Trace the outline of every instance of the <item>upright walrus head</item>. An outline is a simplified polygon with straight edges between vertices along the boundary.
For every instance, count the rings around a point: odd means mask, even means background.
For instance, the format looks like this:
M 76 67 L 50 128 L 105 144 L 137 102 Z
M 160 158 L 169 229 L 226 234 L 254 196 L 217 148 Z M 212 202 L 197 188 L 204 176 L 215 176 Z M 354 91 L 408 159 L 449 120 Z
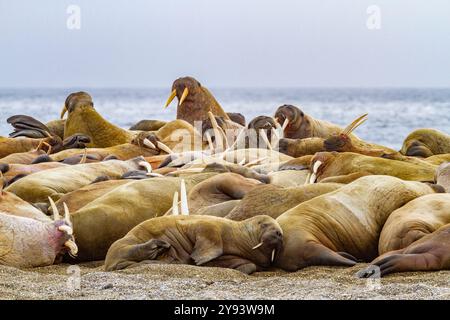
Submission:
M 291 105 L 286 104 L 279 107 L 276 111 L 274 117 L 278 123 L 283 125 L 284 133 L 284 138 L 290 138 L 294 139 L 310 137 L 310 126 L 309 119 L 305 115 L 298 107 Z
M 72 93 L 66 98 L 63 108 L 61 112 L 61 118 L 62 120 L 66 112 L 70 113 L 69 114 L 79 107 L 83 107 L 94 108 L 94 106 L 92 98 L 88 93 L 82 91 L 78 92 Z
M 194 125 L 194 121 L 202 121 L 208 119 L 208 111 L 211 111 L 215 116 L 219 116 L 225 119 L 229 120 L 228 116 L 221 107 L 212 94 L 195 79 L 192 77 L 183 77 L 174 81 L 172 87 L 172 91 L 166 103 L 165 108 L 169 106 L 169 105 L 176 96 L 179 100 L 177 111 L 177 119 L 181 119 L 186 121 L 193 125 Z

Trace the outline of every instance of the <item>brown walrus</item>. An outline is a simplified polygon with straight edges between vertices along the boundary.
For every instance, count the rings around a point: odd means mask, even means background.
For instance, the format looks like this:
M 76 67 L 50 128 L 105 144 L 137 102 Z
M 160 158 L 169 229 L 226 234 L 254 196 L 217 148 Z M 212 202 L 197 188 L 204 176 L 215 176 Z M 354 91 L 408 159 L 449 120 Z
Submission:
M 402 147 L 400 151 L 403 155 L 411 156 L 424 157 L 429 157 L 433 155 L 441 154 L 450 153 L 450 135 L 440 131 L 433 129 L 419 129 L 410 133 L 406 138 L 403 143 Z
M 66 164 L 55 162 L 43 162 L 39 163 L 26 165 L 24 164 L 0 164 L 0 168 L 4 178 L 5 184 L 9 184 L 13 182 L 16 178 L 25 176 L 33 173 L 55 168 L 68 166 Z
M 318 182 L 326 182 L 349 183 L 363 176 L 370 175 L 388 175 L 400 178 L 406 180 L 410 180 L 428 182 L 433 182 L 436 168 L 436 166 L 425 163 L 413 163 L 374 157 L 360 154 L 345 152 L 341 153 L 333 152 L 319 152 L 311 159 L 311 168 L 312 174 L 310 180 L 311 183 Z
M 448 163 L 444 163 L 439 166 L 436 172 L 435 180 L 436 184 L 441 185 L 445 189 L 447 193 L 450 193 L 450 162 L 446 162 Z
M 384 225 L 380 236 L 378 248 L 379 256 L 370 264 L 379 266 L 380 276 L 396 272 L 437 270 L 450 269 L 450 194 L 443 193 L 426 195 L 411 201 L 391 214 Z M 359 277 L 369 277 L 375 269 L 370 267 L 358 272 Z
M 139 169 L 141 167 L 139 163 L 144 159 L 140 157 L 126 161 L 112 160 L 104 162 L 81 164 L 56 168 L 38 172 L 20 179 L 8 186 L 5 190 L 13 193 L 25 200 L 32 203 L 47 202 L 49 196 L 55 200 L 59 199 L 62 195 L 92 183 L 98 177 L 104 175 L 114 178 L 120 178 L 126 172 Z
M 208 112 L 210 111 L 216 116 L 222 117 L 223 119 L 230 120 L 226 112 L 222 108 L 208 89 L 202 86 L 197 80 L 192 77 L 183 77 L 174 81 L 172 87 L 172 91 L 166 103 L 165 108 L 170 104 L 175 97 L 177 97 L 179 102 L 177 109 L 177 119 L 181 119 L 186 121 L 192 125 L 194 125 L 194 121 L 203 121 L 208 119 Z
M 281 105 L 276 111 L 274 117 L 280 124 L 284 124 L 287 120 L 287 125 L 284 130 L 284 137 L 292 139 L 301 139 L 314 137 L 327 138 L 335 134 L 339 134 L 343 129 L 340 127 L 327 121 L 315 119 L 312 117 L 303 113 L 298 107 L 291 105 Z
M 276 218 L 288 210 L 298 205 L 299 204 L 319 196 L 339 189 L 343 185 L 332 183 L 328 183 L 324 184 L 319 184 L 307 185 L 299 187 L 282 188 L 271 184 L 258 186 L 248 192 L 229 214 L 225 216 L 226 218 L 239 221 L 258 215 L 267 215 Z
M 392 212 L 412 200 L 423 195 L 436 193 L 432 186 L 420 182 L 406 181 L 390 176 L 367 176 L 360 179 L 335 191 L 319 196 L 303 203 L 287 211 L 277 218 L 284 234 L 284 247 L 275 261 L 276 266 L 289 271 L 294 271 L 312 265 L 333 265 L 350 266 L 355 265 L 357 258 L 369 262 L 378 256 L 378 239 L 383 226 L 386 220 Z
M 114 243 L 108 251 L 105 261 L 105 270 L 109 271 L 122 269 L 141 263 L 161 263 L 194 264 L 200 266 L 215 266 L 235 269 L 248 274 L 269 267 L 276 253 L 282 246 L 282 230 L 274 219 L 267 216 L 259 216 L 239 222 L 217 217 L 207 216 L 167 216 L 148 220 L 135 227 L 124 237 Z
M 148 219 L 164 215 L 172 206 L 174 192 L 180 190 L 181 178 L 166 177 L 133 181 L 117 187 L 85 205 L 77 211 L 71 213 L 74 232 L 79 250 L 76 261 L 84 261 L 103 260 L 111 244 L 122 237 L 135 226 Z M 207 173 L 203 174 L 197 174 L 184 178 L 187 192 L 191 190 L 194 185 L 216 174 L 217 173 Z

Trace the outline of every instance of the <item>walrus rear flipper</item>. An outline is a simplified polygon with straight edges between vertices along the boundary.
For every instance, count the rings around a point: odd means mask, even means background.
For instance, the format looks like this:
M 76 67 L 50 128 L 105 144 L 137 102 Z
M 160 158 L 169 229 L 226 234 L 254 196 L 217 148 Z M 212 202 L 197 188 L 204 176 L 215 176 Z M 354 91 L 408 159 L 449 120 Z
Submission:
M 316 243 L 312 243 L 304 247 L 305 252 L 309 252 L 306 262 L 306 266 L 314 266 L 318 265 L 331 266 L 353 266 L 357 263 L 352 259 L 347 258 L 340 254 L 331 250 L 323 245 Z
M 45 138 L 51 136 L 51 132 L 49 128 L 44 124 L 32 117 L 24 115 L 15 115 L 8 118 L 6 121 L 14 127 L 14 132 L 10 133 L 10 137 L 14 137 L 13 138 L 21 136 L 32 138 Z
M 246 274 L 250 274 L 257 271 L 258 267 L 251 261 L 237 256 L 229 255 L 225 255 L 217 258 L 203 265 L 209 267 L 217 267 L 235 269 L 242 272 Z

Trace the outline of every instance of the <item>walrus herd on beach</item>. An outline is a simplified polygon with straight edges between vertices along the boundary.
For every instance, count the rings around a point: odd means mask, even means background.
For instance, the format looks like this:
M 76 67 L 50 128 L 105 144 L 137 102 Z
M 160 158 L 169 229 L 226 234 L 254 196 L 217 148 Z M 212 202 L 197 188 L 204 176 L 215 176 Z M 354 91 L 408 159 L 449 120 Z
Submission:
M 177 116 L 172 122 L 144 119 L 127 130 L 110 123 L 95 109 L 93 98 L 86 92 L 71 93 L 64 102 L 60 118 L 45 124 L 27 115 L 15 115 L 6 120 L 14 128 L 9 137 L 0 137 L 0 264 L 21 268 L 30 268 L 55 264 L 103 260 L 106 272 L 144 264 L 169 263 L 230 268 L 249 274 L 258 271 L 276 269 L 295 271 L 310 266 L 353 266 L 359 262 L 371 263 L 370 267 L 358 271 L 358 277 L 372 277 L 377 267 L 381 276 L 396 272 L 441 270 L 450 269 L 450 135 L 433 129 L 417 129 L 407 136 L 400 151 L 360 139 L 354 131 L 368 119 L 367 113 L 358 117 L 344 128 L 329 122 L 311 117 L 294 105 L 282 105 L 271 115 L 261 115 L 247 122 L 243 114 L 226 112 L 212 94 L 193 77 L 176 79 L 164 108 L 178 99 Z

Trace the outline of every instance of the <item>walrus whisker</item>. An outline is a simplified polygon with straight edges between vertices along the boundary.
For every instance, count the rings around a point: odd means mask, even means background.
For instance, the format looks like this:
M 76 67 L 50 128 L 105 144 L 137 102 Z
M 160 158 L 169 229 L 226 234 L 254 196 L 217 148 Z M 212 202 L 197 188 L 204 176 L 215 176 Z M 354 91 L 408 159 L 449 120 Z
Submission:
M 167 100 L 165 105 L 163 109 L 167 108 L 175 97 L 176 95 L 176 89 L 173 89 L 170 95 Z
M 174 193 L 173 200 L 172 211 L 172 215 L 179 215 L 178 206 L 178 191 L 175 191 Z
M 54 221 L 56 221 L 60 220 L 60 217 L 59 212 L 54 201 L 53 201 L 51 197 L 48 197 L 53 213 L 53 217 Z
M 186 86 L 185 89 L 184 89 L 178 105 L 180 106 L 184 101 L 187 96 L 188 96 L 189 92 L 188 88 Z
M 259 132 L 260 135 L 266 144 L 269 149 L 272 150 L 272 147 L 270 142 L 264 129 L 260 129 Z
M 155 145 L 147 138 L 146 137 L 143 141 L 143 144 L 148 147 L 152 149 L 157 149 Z
M 260 243 L 253 247 L 252 250 L 254 250 L 258 248 L 263 245 L 263 242 L 260 242 Z
M 181 181 L 180 191 L 181 205 L 181 215 L 189 215 L 189 212 L 187 199 L 187 195 L 185 181 L 183 178 Z
M 163 143 L 159 141 L 157 141 L 157 144 L 158 148 L 164 151 L 169 154 L 173 154 L 174 153 L 168 146 Z

